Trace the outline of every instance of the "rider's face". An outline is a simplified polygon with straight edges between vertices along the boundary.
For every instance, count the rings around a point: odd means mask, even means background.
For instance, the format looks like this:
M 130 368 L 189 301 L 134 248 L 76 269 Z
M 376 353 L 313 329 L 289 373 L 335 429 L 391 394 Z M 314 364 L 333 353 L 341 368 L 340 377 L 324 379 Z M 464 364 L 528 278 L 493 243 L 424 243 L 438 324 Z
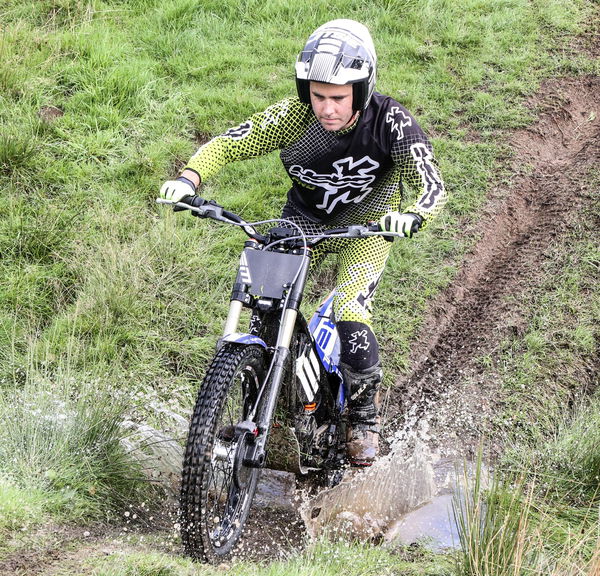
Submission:
M 353 90 L 352 85 L 337 85 L 310 81 L 310 99 L 313 110 L 317 118 L 326 131 L 337 131 L 349 126 L 354 119 L 355 115 L 352 105 L 353 101 Z

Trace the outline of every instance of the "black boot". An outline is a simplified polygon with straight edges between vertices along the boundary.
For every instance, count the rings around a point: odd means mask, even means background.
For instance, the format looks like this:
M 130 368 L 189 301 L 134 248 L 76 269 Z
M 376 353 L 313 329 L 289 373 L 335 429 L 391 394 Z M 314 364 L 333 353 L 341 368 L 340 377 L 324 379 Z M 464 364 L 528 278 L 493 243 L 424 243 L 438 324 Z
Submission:
M 379 446 L 379 427 L 380 423 L 379 410 L 379 390 L 382 379 L 382 366 L 378 363 L 369 369 L 361 371 L 355 371 L 343 363 L 340 367 L 343 375 L 348 396 L 348 421 L 346 439 L 346 452 L 351 465 L 358 466 L 370 466 L 378 454 Z

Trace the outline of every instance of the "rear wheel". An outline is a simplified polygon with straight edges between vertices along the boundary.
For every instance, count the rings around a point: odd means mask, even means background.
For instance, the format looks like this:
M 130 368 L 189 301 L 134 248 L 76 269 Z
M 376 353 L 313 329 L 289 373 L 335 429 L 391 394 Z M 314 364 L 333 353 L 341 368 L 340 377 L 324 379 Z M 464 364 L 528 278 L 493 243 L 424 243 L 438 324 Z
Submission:
M 252 503 L 260 471 L 243 465 L 244 447 L 253 440 L 251 430 L 242 433 L 238 424 L 247 420 L 256 402 L 259 389 L 267 371 L 266 351 L 261 346 L 244 346 L 226 342 L 212 361 L 201 387 L 191 420 L 183 466 L 180 499 L 180 513 L 181 535 L 185 553 L 194 558 L 214 562 L 220 561 L 231 552 L 240 537 Z

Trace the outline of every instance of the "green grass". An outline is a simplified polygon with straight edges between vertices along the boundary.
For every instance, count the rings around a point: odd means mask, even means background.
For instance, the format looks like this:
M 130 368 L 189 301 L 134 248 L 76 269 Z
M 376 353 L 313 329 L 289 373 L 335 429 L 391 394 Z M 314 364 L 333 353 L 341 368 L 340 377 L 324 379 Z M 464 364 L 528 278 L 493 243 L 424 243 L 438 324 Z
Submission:
M 139 506 L 152 491 L 141 471 L 130 458 L 121 443 L 124 433 L 120 425 L 131 407 L 128 398 L 99 379 L 74 382 L 71 376 L 65 375 L 46 380 L 27 380 L 24 384 L 5 389 L 0 396 L 0 468 L 5 478 L 0 491 L 3 500 L 11 502 L 14 494 L 21 500 L 28 489 L 33 493 L 24 500 L 31 500 L 35 511 L 44 492 L 55 514 L 66 520 L 96 520 L 114 517 L 115 513 L 131 506 Z M 10 513 L 3 510 L 3 524 L 10 523 Z
M 461 548 L 457 558 L 457 573 L 466 576 L 483 576 L 489 574 L 500 576 L 533 573 L 540 555 L 540 542 L 536 539 L 532 541 L 533 531 L 530 526 L 531 499 L 525 495 L 523 482 L 517 478 L 503 477 L 498 474 L 494 475 L 486 488 L 482 476 L 481 461 L 479 461 L 474 480 L 470 482 L 465 480 L 462 491 L 455 498 L 454 512 L 459 532 Z
M 564 416 L 558 422 L 554 432 L 545 443 L 536 443 L 525 450 L 522 444 L 518 450 L 510 450 L 505 457 L 511 467 L 523 469 L 530 466 L 537 483 L 543 491 L 550 495 L 556 503 L 566 503 L 579 508 L 600 503 L 600 398 L 597 394 L 590 402 L 582 400 L 573 413 Z
M 266 566 L 246 561 L 239 561 L 217 567 L 194 564 L 187 560 L 160 553 L 132 553 L 125 557 L 111 558 L 94 563 L 94 574 L 98 576 L 212 576 L 225 573 L 235 576 L 335 576 L 342 571 L 349 576 L 363 576 L 368 574 L 414 576 L 450 576 L 451 563 L 445 558 L 436 558 L 433 554 L 404 550 L 387 550 L 366 545 L 351 545 L 344 543 L 318 542 L 303 554 L 294 555 L 284 561 L 273 561 Z M 413 561 L 415 557 L 420 558 L 420 564 Z
M 571 417 L 564 417 L 554 435 L 529 447 L 519 444 L 503 456 L 489 479 L 484 472 L 479 462 L 473 479 L 464 478 L 455 501 L 454 512 L 460 536 L 461 549 L 456 557 L 457 573 L 465 576 L 558 574 L 568 576 L 597 574 L 600 546 L 598 539 L 598 505 L 600 501 L 599 432 L 600 397 L 596 396 L 581 404 Z
M 311 30 L 328 19 L 347 16 L 365 22 L 372 30 L 380 60 L 378 88 L 408 106 L 432 137 L 451 198 L 445 213 L 413 242 L 396 242 L 379 294 L 375 319 L 389 382 L 408 367 L 408 349 L 419 331 L 426 302 L 451 281 L 465 251 L 476 239 L 462 235 L 464 225 L 474 221 L 492 183 L 502 179 L 503 132 L 527 124 L 532 114 L 521 105 L 544 78 L 565 74 L 599 74 L 598 64 L 570 49 L 570 40 L 598 11 L 590 0 L 436 0 L 314 1 L 260 0 L 0 0 L 0 454 L 0 530 L 12 531 L 21 523 L 39 523 L 50 517 L 107 517 L 139 488 L 132 464 L 119 451 L 117 422 L 126 410 L 151 420 L 147 397 L 188 406 L 195 392 L 193 380 L 203 373 L 221 329 L 242 235 L 156 207 L 154 200 L 163 181 L 176 174 L 201 142 L 294 91 L 293 60 Z M 532 442 L 532 461 L 547 460 L 548 449 L 534 443 L 554 432 L 565 401 L 586 372 L 585 359 L 596 353 L 599 310 L 592 306 L 599 258 L 590 215 L 546 264 L 547 284 L 525 302 L 531 326 L 523 338 L 506 341 L 501 366 L 492 366 L 504 383 L 511 429 L 519 431 L 519 441 Z M 275 154 L 256 161 L 231 165 L 205 186 L 203 193 L 252 219 L 278 215 L 288 184 Z M 357 551 L 332 545 L 272 567 L 245 566 L 246 574 L 317 573 L 366 573 L 368 565 L 350 559 Z M 580 446 L 559 446 L 564 459 L 552 463 L 571 488 L 556 486 L 579 507 L 595 497 L 593 464 L 580 458 L 596 441 L 586 430 Z M 190 565 L 168 557 L 142 556 L 101 569 L 107 574 L 191 574 Z M 399 556 L 369 549 L 360 552 L 384 574 L 412 573 Z M 51 417 L 60 401 L 76 416 L 69 428 L 61 428 Z M 548 416 L 532 427 L 523 405 Z M 414 573 L 447 574 L 432 561 Z M 122 390 L 115 404 L 107 391 Z M 22 508 L 7 504 L 31 498 Z M 534 399 L 527 392 L 547 390 Z M 34 409 L 47 416 L 32 418 Z
M 0 479 L 0 533 L 4 536 L 2 540 L 13 531 L 28 529 L 32 526 L 44 523 L 49 507 L 50 500 L 47 494 L 40 490 L 23 489 L 17 487 L 12 483 L 5 479 Z

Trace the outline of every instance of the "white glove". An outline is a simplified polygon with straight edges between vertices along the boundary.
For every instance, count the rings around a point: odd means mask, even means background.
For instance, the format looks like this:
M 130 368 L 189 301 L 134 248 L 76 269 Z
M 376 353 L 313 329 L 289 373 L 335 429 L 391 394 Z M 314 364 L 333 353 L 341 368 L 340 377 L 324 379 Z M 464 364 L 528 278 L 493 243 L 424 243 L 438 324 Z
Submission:
M 178 202 L 187 196 L 194 195 L 196 191 L 194 184 L 188 179 L 180 176 L 178 179 L 165 182 L 160 190 L 160 197 L 161 197 L 172 202 Z
M 406 237 L 411 237 L 418 231 L 422 224 L 423 220 L 421 216 L 411 213 L 402 213 L 396 211 L 385 214 L 380 220 L 380 226 L 383 231 L 391 232 L 402 235 Z

